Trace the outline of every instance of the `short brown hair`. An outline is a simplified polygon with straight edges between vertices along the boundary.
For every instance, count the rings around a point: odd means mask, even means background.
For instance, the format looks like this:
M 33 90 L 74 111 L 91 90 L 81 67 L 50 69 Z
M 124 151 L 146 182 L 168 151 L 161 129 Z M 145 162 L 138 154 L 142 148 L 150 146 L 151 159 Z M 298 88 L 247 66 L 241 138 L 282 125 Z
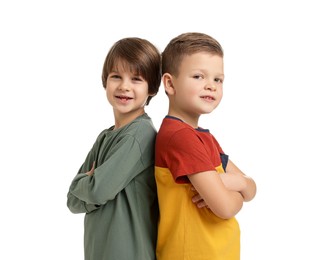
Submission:
M 178 76 L 178 69 L 182 60 L 184 56 L 194 54 L 198 52 L 205 52 L 220 55 L 218 56 L 223 57 L 223 50 L 219 42 L 207 34 L 194 32 L 188 32 L 180 35 L 172 39 L 168 44 L 162 54 L 162 73 L 169 73 Z
M 147 40 L 135 37 L 130 37 L 128 38 L 124 38 L 118 41 L 112 46 L 107 55 L 103 66 L 102 77 L 102 83 L 104 88 L 106 88 L 107 77 L 112 70 L 116 68 L 117 65 L 120 61 L 124 66 L 128 66 L 128 69 L 142 76 L 148 83 L 148 91 L 151 96 L 148 97 L 146 105 L 148 105 L 152 97 L 158 93 L 159 88 L 161 81 L 161 57 L 160 53 L 156 47 L 151 43 Z

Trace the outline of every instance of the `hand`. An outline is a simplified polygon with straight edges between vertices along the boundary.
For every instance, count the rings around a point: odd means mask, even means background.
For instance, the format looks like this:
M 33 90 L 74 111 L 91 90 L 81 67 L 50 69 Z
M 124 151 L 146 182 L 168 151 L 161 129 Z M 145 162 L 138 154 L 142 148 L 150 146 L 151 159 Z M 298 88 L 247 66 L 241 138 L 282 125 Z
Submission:
M 95 167 L 95 163 L 94 161 L 91 169 L 91 170 L 85 173 L 89 176 L 92 176 L 94 173 Z
M 196 190 L 192 185 L 191 190 L 194 191 L 196 194 L 192 197 L 192 201 L 198 208 L 202 208 L 206 207 L 209 208 L 209 207 L 202 198 L 200 194 L 199 193 L 198 194 Z

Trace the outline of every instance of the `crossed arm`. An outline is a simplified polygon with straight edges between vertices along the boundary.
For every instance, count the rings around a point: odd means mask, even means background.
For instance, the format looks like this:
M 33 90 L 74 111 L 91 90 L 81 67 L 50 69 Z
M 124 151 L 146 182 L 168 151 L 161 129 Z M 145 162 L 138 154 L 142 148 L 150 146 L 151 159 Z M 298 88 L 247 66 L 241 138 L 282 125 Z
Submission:
M 245 203 L 246 202 L 250 201 L 255 197 L 256 193 L 256 184 L 254 180 L 250 177 L 246 175 L 230 160 L 229 159 L 226 169 L 226 174 L 221 174 L 220 176 L 224 184 L 227 189 L 235 191 L 240 192 L 243 197 Z
M 221 218 L 227 219 L 233 217 L 241 210 L 244 201 L 249 201 L 253 199 L 256 193 L 256 185 L 253 179 L 245 175 L 233 162 L 229 160 L 226 169 L 226 173 L 218 174 L 214 171 L 210 171 L 202 172 L 188 176 L 194 188 L 199 193 L 192 198 L 193 203 L 196 203 L 199 208 L 205 207 L 209 207 L 213 213 Z

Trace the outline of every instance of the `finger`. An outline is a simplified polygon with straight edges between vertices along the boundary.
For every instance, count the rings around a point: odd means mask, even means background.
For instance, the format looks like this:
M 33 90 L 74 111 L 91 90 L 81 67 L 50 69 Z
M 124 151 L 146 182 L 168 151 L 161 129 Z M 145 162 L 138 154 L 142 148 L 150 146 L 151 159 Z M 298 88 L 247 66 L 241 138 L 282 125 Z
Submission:
M 90 174 L 93 174 L 95 169 L 95 160 L 92 165 L 92 167 L 90 171 Z
M 202 200 L 196 204 L 198 208 L 203 208 L 209 206 L 205 203 L 206 202 Z
M 197 203 L 201 200 L 203 199 L 201 197 L 198 193 L 196 196 L 195 194 L 192 198 L 192 202 Z

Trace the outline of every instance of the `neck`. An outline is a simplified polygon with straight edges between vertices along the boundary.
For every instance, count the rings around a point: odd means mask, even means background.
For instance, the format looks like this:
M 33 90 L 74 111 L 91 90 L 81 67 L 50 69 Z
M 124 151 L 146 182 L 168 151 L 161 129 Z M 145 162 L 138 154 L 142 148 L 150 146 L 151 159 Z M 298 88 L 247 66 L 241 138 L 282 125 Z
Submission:
M 118 113 L 115 111 L 114 110 L 115 124 L 114 129 L 118 129 L 122 127 L 123 127 L 128 124 L 134 120 L 138 117 L 144 114 L 145 113 L 144 108 L 143 110 L 139 110 L 134 113 L 122 114 Z
M 178 111 L 174 110 L 176 109 L 169 108 L 168 115 L 171 116 L 176 117 L 180 119 L 187 124 L 194 128 L 198 128 L 199 115 L 192 115 L 184 112 Z

